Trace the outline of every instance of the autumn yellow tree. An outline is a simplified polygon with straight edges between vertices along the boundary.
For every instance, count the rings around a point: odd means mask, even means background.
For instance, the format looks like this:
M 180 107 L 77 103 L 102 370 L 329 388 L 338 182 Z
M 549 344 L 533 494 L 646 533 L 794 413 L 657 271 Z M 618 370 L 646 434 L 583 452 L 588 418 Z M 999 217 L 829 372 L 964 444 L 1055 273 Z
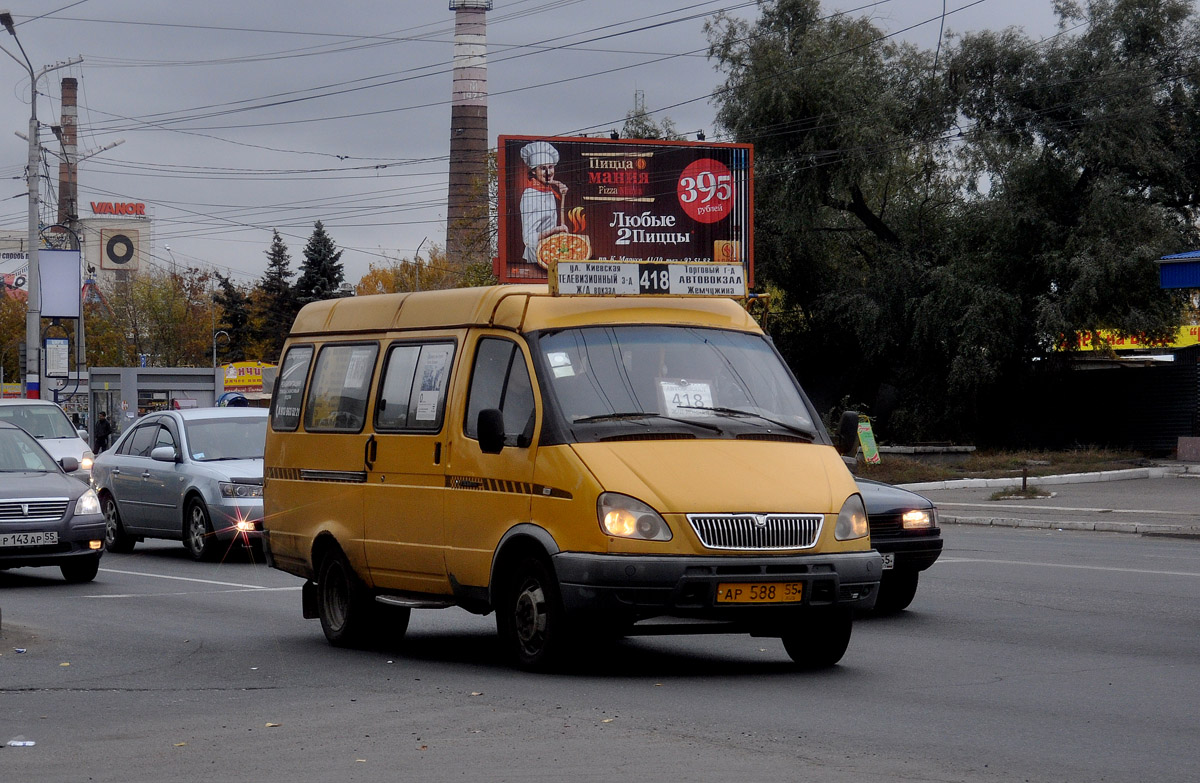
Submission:
M 415 261 L 407 258 L 393 258 L 386 256 L 378 262 L 371 262 L 368 272 L 360 280 L 355 289 L 356 295 L 367 295 L 453 288 L 489 284 L 490 268 L 485 276 L 477 270 L 478 264 L 455 263 L 447 258 L 443 246 L 433 245 L 426 256 Z

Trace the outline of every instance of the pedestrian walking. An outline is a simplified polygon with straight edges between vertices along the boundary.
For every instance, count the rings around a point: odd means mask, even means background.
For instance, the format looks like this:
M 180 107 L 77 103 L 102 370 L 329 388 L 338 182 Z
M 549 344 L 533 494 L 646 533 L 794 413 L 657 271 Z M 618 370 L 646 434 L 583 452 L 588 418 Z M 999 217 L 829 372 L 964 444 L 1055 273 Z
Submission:
M 112 427 L 106 416 L 105 412 L 101 411 L 98 415 L 95 425 L 94 438 L 94 453 L 98 454 L 107 449 L 109 445 L 109 440 L 112 434 Z

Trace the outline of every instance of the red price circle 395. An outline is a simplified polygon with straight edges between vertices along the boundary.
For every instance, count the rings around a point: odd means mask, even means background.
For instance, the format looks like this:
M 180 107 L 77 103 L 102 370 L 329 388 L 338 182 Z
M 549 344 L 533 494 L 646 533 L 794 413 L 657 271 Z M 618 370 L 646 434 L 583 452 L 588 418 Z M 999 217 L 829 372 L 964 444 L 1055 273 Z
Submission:
M 709 158 L 694 161 L 681 173 L 677 186 L 677 193 L 681 207 L 686 214 L 694 220 L 701 223 L 715 223 L 727 217 L 732 210 L 733 198 L 732 176 L 727 166 L 719 161 Z

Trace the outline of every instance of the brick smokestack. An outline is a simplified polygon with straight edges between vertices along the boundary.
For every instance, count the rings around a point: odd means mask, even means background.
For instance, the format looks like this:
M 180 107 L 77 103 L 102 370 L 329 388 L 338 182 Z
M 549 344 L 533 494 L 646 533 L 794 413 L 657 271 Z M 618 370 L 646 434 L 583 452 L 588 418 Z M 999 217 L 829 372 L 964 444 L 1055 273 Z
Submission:
M 455 11 L 454 59 L 452 95 L 446 249 L 448 260 L 455 265 L 489 261 L 487 157 L 488 143 L 486 56 L 486 12 L 492 8 L 492 0 L 450 0 L 449 9 Z
M 64 156 L 59 165 L 59 188 L 58 223 L 73 226 L 78 219 L 77 156 L 77 79 L 70 77 L 61 80 L 61 139 Z

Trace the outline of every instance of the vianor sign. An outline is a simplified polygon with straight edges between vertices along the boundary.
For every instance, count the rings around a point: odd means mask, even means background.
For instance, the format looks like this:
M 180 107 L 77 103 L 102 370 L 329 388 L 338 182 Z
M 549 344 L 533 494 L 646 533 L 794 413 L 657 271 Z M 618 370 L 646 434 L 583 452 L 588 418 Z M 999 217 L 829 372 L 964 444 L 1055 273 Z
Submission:
M 121 215 L 142 216 L 146 215 L 146 205 L 143 203 L 123 202 L 89 202 L 93 213 L 99 215 Z

